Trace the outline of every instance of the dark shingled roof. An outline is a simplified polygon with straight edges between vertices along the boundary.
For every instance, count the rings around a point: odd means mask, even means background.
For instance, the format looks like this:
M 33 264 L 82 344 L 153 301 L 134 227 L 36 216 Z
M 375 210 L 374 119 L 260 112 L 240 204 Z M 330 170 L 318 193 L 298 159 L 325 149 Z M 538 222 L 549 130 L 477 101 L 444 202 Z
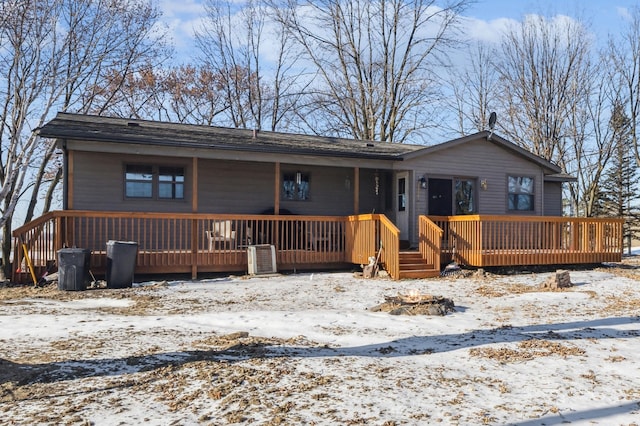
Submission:
M 85 140 L 114 143 L 139 144 L 174 147 L 207 148 L 223 150 L 313 155 L 391 160 L 401 160 L 404 155 L 423 149 L 424 145 L 410 145 L 295 134 L 259 131 L 254 134 L 252 130 L 152 121 L 63 113 L 58 113 L 55 118 L 37 130 L 39 136 L 58 139 Z

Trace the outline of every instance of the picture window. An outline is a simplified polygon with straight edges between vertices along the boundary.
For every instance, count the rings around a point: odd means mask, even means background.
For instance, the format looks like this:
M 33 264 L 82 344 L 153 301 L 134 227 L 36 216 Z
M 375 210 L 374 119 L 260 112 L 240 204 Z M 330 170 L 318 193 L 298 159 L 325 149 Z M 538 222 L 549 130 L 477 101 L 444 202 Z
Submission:
M 508 209 L 512 211 L 534 211 L 534 180 L 532 177 L 516 176 L 508 176 Z
M 293 173 L 284 173 L 282 183 L 282 199 L 286 200 L 301 201 L 308 200 L 310 195 L 310 178 L 308 173 L 297 172 Z
M 180 200 L 184 199 L 185 179 L 184 167 L 173 167 L 146 165 L 125 165 L 125 198 L 160 199 L 173 199 Z
M 475 213 L 476 209 L 475 196 L 476 198 L 475 180 L 471 179 L 454 179 L 455 209 L 455 215 L 466 215 Z

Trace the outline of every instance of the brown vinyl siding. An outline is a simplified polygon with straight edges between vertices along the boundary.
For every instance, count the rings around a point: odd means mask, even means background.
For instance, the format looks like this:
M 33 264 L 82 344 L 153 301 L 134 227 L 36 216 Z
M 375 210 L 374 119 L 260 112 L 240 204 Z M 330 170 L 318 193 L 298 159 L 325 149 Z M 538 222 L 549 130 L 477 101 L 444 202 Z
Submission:
M 392 200 L 390 191 L 391 189 L 391 174 L 385 171 L 379 170 L 377 171 L 379 179 L 378 195 L 375 191 L 375 180 L 376 170 L 372 169 L 360 169 L 359 213 L 363 214 L 366 213 L 382 213 L 386 214 L 393 213 L 391 204 Z M 352 211 L 349 214 L 357 213 Z
M 123 211 L 191 212 L 191 163 L 189 159 L 152 156 L 124 156 L 115 154 L 74 151 L 73 176 L 73 209 L 78 210 Z M 185 195 L 184 199 L 173 200 L 161 199 L 138 199 L 132 198 L 126 199 L 124 195 L 124 168 L 126 164 L 142 164 L 185 167 Z
M 233 213 L 256 214 L 274 205 L 274 184 L 275 164 L 225 160 L 205 160 L 201 159 L 198 163 L 199 170 L 198 177 L 199 190 L 198 195 L 199 204 L 198 213 Z
M 509 214 L 507 203 L 507 175 L 535 177 L 535 209 L 527 214 L 541 215 L 542 197 L 543 191 L 542 172 L 539 166 L 523 158 L 497 146 L 485 140 L 467 142 L 462 149 L 448 149 L 433 153 L 423 158 L 415 158 L 402 165 L 416 170 L 415 193 L 417 197 L 416 214 L 427 214 L 427 189 L 419 188 L 417 179 L 421 176 L 440 178 L 477 178 L 476 189 L 479 214 Z M 487 190 L 480 189 L 480 180 L 487 180 Z
M 544 216 L 563 216 L 562 205 L 562 182 L 544 182 Z
M 543 174 L 540 166 L 522 157 L 504 149 L 484 139 L 479 139 L 475 141 L 470 141 L 460 146 L 431 153 L 424 157 L 417 157 L 402 163 L 403 168 L 415 170 L 414 179 L 410 184 L 415 203 L 415 207 L 409 221 L 411 240 L 412 245 L 417 245 L 417 233 L 416 228 L 419 215 L 428 215 L 428 189 L 421 188 L 418 181 L 419 177 L 448 179 L 459 178 L 475 179 L 477 214 L 494 215 L 515 214 L 540 215 L 542 210 Z M 507 179 L 509 175 L 534 177 L 535 181 L 534 211 L 520 212 L 513 212 L 508 210 L 507 188 Z M 487 190 L 480 189 L 480 183 L 483 179 L 487 181 Z
M 275 165 L 268 163 L 215 160 L 199 160 L 199 213 L 238 213 L 257 214 L 274 207 L 274 191 Z M 295 214 L 340 216 L 353 214 L 353 192 L 356 186 L 353 168 L 299 165 L 282 163 L 280 167 L 280 174 L 301 172 L 310 175 L 310 195 L 308 200 L 300 201 L 280 199 L 280 210 L 285 209 Z M 376 197 L 374 187 L 374 169 L 360 169 L 360 208 L 362 212 L 380 211 L 384 194 L 382 177 L 380 183 L 380 193 Z
M 288 210 L 296 214 L 309 215 L 325 215 L 332 216 L 336 215 L 345 216 L 353 213 L 353 201 L 354 179 L 352 168 L 305 166 L 282 163 L 281 168 L 282 173 L 301 171 L 310 175 L 309 200 L 302 201 L 280 200 L 280 208 Z M 345 181 L 348 177 L 350 183 L 348 187 Z

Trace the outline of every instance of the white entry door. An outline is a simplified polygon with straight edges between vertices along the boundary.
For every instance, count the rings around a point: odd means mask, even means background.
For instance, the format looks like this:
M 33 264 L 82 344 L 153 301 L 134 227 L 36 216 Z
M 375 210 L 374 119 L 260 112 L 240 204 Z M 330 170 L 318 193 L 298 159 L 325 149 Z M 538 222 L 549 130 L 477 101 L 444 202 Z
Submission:
M 396 174 L 395 184 L 396 202 L 396 225 L 399 229 L 401 233 L 400 238 L 402 240 L 409 240 L 409 219 L 410 201 L 409 197 L 410 193 L 409 180 L 409 172 L 400 172 Z

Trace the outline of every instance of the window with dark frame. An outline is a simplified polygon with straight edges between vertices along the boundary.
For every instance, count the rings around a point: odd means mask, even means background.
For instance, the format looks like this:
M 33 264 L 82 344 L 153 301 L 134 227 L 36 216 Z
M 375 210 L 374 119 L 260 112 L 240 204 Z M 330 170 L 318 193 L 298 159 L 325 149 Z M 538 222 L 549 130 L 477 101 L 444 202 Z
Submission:
M 523 176 L 508 176 L 508 210 L 515 211 L 534 211 L 534 178 Z
M 467 179 L 457 178 L 454 180 L 455 210 L 455 215 L 466 215 L 476 213 L 475 192 L 476 192 L 474 179 Z
M 156 166 L 150 165 L 125 165 L 125 198 L 136 198 L 151 199 L 155 198 L 180 200 L 184 200 L 185 176 L 183 167 Z
M 153 198 L 153 167 L 146 165 L 127 165 L 125 172 L 125 196 L 128 198 Z
M 159 167 L 158 182 L 158 198 L 167 199 L 184 199 L 184 169 L 181 167 L 163 167 Z
M 283 173 L 282 186 L 282 192 L 281 197 L 283 200 L 302 201 L 308 200 L 310 195 L 310 178 L 308 173 L 296 172 L 294 173 L 287 172 Z
M 399 178 L 398 181 L 398 211 L 405 211 L 406 209 L 406 178 Z

